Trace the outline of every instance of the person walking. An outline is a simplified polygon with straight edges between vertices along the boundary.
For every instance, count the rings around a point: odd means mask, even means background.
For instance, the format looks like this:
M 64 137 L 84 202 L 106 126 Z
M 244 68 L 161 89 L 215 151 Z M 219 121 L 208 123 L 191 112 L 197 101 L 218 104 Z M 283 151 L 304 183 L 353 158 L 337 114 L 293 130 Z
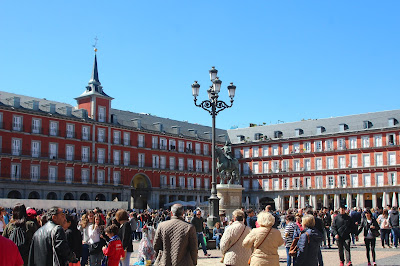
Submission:
M 356 232 L 357 228 L 354 222 L 351 218 L 346 212 L 346 208 L 343 204 L 342 206 L 340 206 L 339 214 L 336 215 L 333 220 L 331 229 L 334 236 L 337 241 L 338 248 L 340 261 L 340 266 L 344 266 L 345 257 L 346 255 L 346 262 L 347 266 L 352 266 L 350 248 L 351 238 L 350 234 Z
M 393 206 L 391 211 L 389 215 L 389 224 L 391 228 L 391 231 L 393 239 L 393 248 L 397 248 L 398 246 L 399 239 L 400 235 L 399 220 L 399 212 L 397 211 L 397 207 Z
M 184 207 L 180 204 L 174 204 L 171 208 L 172 216 L 170 220 L 159 223 L 154 240 L 154 249 L 157 256 L 154 266 L 161 265 L 188 266 L 197 265 L 198 249 L 196 229 L 192 224 L 185 222 L 183 217 L 184 213 Z
M 61 266 L 71 262 L 77 262 L 74 254 L 69 247 L 66 238 L 64 230 L 61 225 L 65 224 L 66 220 L 65 215 L 62 209 L 58 207 L 51 207 L 47 213 L 47 223 L 37 230 L 33 236 L 32 243 L 30 247 L 28 266 L 46 266 L 53 265 L 53 260 L 58 260 Z
M 25 204 L 17 203 L 13 209 L 13 213 L 12 220 L 7 224 L 2 235 L 7 238 L 13 241 L 17 246 L 25 265 L 29 264 L 28 263 L 30 245 L 34 234 L 38 228 L 35 222 L 27 220 L 27 214 Z
M 294 215 L 290 214 L 289 214 L 287 215 L 286 216 L 286 225 L 283 240 L 284 238 L 286 251 L 287 257 L 287 266 L 291 266 L 292 262 L 292 258 L 289 254 L 289 251 L 293 241 L 295 231 L 299 230 L 297 225 L 294 221 Z
M 264 211 L 258 214 L 257 221 L 260 226 L 261 227 L 253 229 L 246 237 L 243 241 L 243 247 L 248 248 L 254 248 L 253 252 L 250 257 L 250 266 L 260 265 L 264 265 L 279 266 L 279 262 L 278 247 L 284 244 L 281 234 L 278 229 L 274 228 L 273 227 L 275 223 L 275 218 L 270 212 Z
M 370 250 L 372 255 L 373 261 L 373 265 L 376 265 L 375 258 L 376 260 L 375 246 L 376 242 L 376 238 L 379 234 L 379 226 L 377 222 L 368 208 L 365 213 L 365 219 L 363 219 L 359 227 L 358 231 L 356 235 L 358 235 L 363 229 L 364 231 L 364 240 L 366 248 L 366 253 L 368 264 L 369 266 L 371 265 L 370 256 Z
M 208 257 L 211 255 L 207 253 L 207 249 L 206 244 L 204 238 L 203 232 L 204 220 L 201 215 L 201 210 L 196 210 L 196 214 L 193 218 L 191 222 L 191 224 L 195 227 L 197 236 L 198 242 L 201 246 L 204 254 L 204 256 Z
M 385 243 L 386 241 L 386 245 L 390 248 L 391 247 L 389 241 L 389 235 L 391 231 L 389 221 L 389 217 L 388 210 L 386 209 L 384 209 L 382 214 L 379 216 L 377 221 L 380 227 L 381 235 L 381 243 L 383 248 L 385 248 Z
M 222 262 L 226 265 L 236 265 L 240 266 L 243 265 L 247 265 L 247 261 L 251 254 L 251 248 L 242 248 L 242 243 L 246 236 L 250 233 L 251 229 L 244 224 L 245 217 L 245 213 L 240 209 L 236 209 L 232 214 L 234 222 L 227 228 L 222 236 L 220 244 L 220 249 L 223 256 Z
M 320 247 L 323 238 L 320 230 L 316 229 L 315 224 L 315 218 L 312 214 L 307 214 L 302 217 L 302 225 L 304 229 L 301 233 L 299 239 L 298 244 L 297 242 L 298 252 L 296 258 L 294 262 L 294 266 L 316 266 L 320 265 Z

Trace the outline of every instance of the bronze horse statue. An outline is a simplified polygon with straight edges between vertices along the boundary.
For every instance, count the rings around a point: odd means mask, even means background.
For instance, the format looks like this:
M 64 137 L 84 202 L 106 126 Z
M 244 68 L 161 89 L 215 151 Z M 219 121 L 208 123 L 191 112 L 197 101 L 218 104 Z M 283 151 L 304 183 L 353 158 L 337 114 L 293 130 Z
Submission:
M 239 165 L 238 160 L 235 158 L 231 158 L 227 157 L 223 150 L 221 148 L 217 147 L 215 149 L 217 159 L 217 167 L 216 167 L 219 173 L 221 179 L 220 184 L 224 184 L 226 179 L 227 180 L 229 176 L 230 178 L 227 184 L 240 184 Z

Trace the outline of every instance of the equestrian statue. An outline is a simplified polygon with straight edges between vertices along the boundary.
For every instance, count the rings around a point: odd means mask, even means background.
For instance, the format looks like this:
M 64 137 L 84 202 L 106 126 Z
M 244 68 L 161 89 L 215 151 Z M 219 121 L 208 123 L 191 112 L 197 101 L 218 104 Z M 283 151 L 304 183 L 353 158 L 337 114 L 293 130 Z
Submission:
M 225 145 L 222 149 L 218 147 L 215 148 L 216 155 L 217 159 L 217 167 L 216 167 L 219 173 L 220 177 L 220 184 L 224 184 L 226 180 L 230 180 L 226 183 L 229 184 L 240 184 L 239 164 L 237 159 L 232 156 L 232 151 L 231 142 L 227 140 Z

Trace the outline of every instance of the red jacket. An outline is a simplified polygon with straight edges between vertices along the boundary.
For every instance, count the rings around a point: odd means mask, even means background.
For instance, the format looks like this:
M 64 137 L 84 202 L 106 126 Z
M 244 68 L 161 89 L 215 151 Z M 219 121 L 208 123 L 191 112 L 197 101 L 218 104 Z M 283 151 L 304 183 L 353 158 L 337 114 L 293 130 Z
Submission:
M 119 264 L 120 259 L 125 256 L 125 252 L 123 249 L 122 243 L 121 240 L 117 239 L 117 240 L 110 241 L 109 244 L 105 250 L 103 251 L 104 255 L 108 257 L 108 266 L 118 266 Z

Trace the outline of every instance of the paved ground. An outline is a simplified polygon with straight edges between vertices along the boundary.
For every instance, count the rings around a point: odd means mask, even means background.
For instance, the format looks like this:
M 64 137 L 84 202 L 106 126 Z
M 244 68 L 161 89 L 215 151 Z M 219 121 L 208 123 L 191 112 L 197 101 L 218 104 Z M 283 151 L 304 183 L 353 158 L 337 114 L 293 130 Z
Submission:
M 377 265 L 382 266 L 400 265 L 400 248 L 396 249 L 382 248 L 380 243 L 380 239 L 377 239 L 376 250 L 376 261 Z M 365 251 L 365 247 L 362 237 L 351 249 L 352 262 L 354 266 L 367 265 L 367 261 Z M 198 265 L 202 266 L 223 265 L 220 261 L 222 257 L 221 251 L 217 250 L 210 250 L 209 252 L 212 256 L 209 258 L 204 257 L 202 250 L 199 250 L 199 254 Z M 335 244 L 331 249 L 323 249 L 322 251 L 324 263 L 325 266 L 339 266 L 339 261 L 338 250 Z M 280 266 L 286 265 L 286 251 L 283 247 L 279 247 L 278 251 L 280 258 Z M 137 256 L 138 242 L 134 242 L 134 248 L 135 252 L 132 256 L 131 265 L 137 261 Z

